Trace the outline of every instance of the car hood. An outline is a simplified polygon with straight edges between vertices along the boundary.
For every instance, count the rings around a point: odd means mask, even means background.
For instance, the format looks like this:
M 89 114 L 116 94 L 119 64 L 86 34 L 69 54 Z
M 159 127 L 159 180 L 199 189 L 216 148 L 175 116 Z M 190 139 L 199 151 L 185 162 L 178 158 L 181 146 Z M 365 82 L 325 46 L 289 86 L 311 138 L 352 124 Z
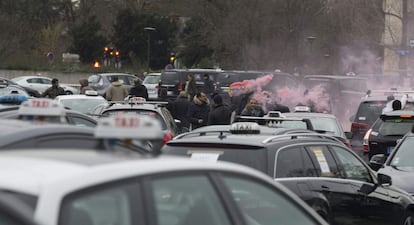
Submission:
M 413 195 L 414 193 L 414 171 L 401 171 L 389 166 L 385 166 L 385 167 L 380 169 L 378 172 L 379 173 L 385 174 L 392 177 L 392 186 L 394 186 L 404 190 Z

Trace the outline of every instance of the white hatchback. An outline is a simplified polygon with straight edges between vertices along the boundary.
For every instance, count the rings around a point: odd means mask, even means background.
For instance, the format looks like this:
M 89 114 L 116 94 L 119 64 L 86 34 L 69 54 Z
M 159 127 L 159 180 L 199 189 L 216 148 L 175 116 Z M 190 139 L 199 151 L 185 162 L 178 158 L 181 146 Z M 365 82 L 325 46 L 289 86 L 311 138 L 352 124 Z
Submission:
M 294 225 L 298 224 L 315 225 L 319 224 L 328 225 L 318 215 L 296 196 L 270 178 L 258 171 L 239 165 L 222 162 L 203 162 L 199 160 L 211 160 L 215 157 L 202 156 L 192 159 L 165 157 L 151 157 L 119 152 L 73 149 L 27 149 L 27 150 L 0 151 L 0 191 L 14 197 L 16 202 L 23 202 L 32 209 L 35 221 L 43 225 L 91 225 L 106 224 L 129 225 L 147 224 L 162 225 L 216 225 L 273 224 Z
M 159 83 L 161 73 L 150 73 L 146 75 L 143 81 L 143 85 L 147 88 L 148 94 L 148 98 L 151 100 L 156 100 L 158 99 L 158 95 Z

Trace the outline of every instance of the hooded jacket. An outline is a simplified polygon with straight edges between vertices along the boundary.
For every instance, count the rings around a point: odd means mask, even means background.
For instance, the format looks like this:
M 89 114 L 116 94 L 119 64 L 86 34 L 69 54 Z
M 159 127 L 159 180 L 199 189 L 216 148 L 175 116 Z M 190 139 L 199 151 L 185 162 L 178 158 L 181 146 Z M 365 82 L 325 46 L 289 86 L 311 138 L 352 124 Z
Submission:
M 107 88 L 106 93 L 106 99 L 109 101 L 124 101 L 124 100 L 128 95 L 128 91 L 124 85 L 119 81 L 115 81 L 111 83 L 111 85 Z
M 80 79 L 79 82 L 80 86 L 81 84 L 80 89 L 80 94 L 85 94 L 85 91 L 88 90 L 93 90 L 89 85 L 89 83 L 87 79 Z

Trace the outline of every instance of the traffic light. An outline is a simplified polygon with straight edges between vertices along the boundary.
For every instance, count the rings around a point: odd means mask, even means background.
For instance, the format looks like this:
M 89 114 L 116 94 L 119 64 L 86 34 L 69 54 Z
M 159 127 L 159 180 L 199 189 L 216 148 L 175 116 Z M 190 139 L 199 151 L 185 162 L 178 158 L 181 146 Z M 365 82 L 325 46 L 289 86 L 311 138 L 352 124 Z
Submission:
M 170 56 L 170 63 L 174 65 L 174 63 L 176 59 L 175 53 L 171 53 Z

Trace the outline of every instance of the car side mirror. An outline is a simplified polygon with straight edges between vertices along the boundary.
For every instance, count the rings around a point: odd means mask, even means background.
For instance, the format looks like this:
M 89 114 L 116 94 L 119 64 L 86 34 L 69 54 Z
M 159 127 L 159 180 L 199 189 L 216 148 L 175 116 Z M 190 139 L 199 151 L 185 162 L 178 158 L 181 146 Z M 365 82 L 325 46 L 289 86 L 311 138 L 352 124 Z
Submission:
M 353 138 L 353 133 L 349 131 L 345 131 L 347 132 L 344 132 L 346 137 L 348 140 Z
M 383 154 L 377 154 L 373 156 L 372 156 L 369 162 L 369 166 L 375 171 L 378 171 L 383 165 L 384 164 L 387 157 Z
M 351 115 L 353 116 L 350 116 L 349 121 L 352 122 L 354 121 L 355 117 L 355 115 Z
M 378 180 L 378 184 L 381 185 L 392 185 L 392 178 L 390 176 L 383 174 L 379 173 L 377 176 Z

